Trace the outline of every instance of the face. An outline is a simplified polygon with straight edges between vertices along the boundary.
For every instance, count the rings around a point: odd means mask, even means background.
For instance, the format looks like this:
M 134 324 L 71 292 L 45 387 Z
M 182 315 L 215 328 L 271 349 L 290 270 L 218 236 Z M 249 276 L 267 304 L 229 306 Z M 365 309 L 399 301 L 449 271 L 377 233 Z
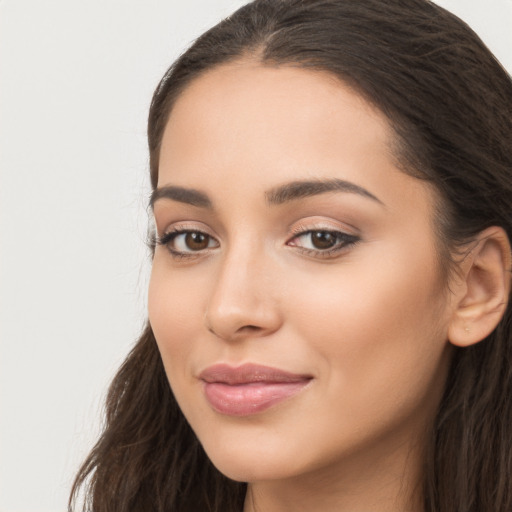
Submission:
M 433 415 L 443 389 L 449 356 L 446 333 L 451 311 L 437 257 L 432 191 L 426 184 L 398 170 L 392 150 L 393 135 L 385 118 L 345 85 L 324 73 L 289 67 L 266 67 L 243 61 L 216 68 L 194 81 L 177 100 L 165 130 L 160 154 L 158 188 L 153 199 L 158 238 L 149 290 L 149 315 L 170 384 L 182 410 L 214 464 L 230 478 L 251 482 L 291 478 L 373 460 L 377 454 L 388 459 L 417 442 Z

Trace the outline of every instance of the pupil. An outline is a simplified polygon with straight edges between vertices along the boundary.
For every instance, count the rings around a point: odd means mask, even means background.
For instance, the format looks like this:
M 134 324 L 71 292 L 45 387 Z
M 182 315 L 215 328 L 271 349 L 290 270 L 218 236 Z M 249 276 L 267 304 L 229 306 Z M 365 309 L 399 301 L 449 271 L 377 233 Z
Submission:
M 312 238 L 313 246 L 318 249 L 327 249 L 331 248 L 335 245 L 337 240 L 335 235 L 328 232 L 322 231 L 312 233 Z
M 199 250 L 206 249 L 208 245 L 208 236 L 201 233 L 192 232 L 187 234 L 185 240 L 186 244 L 189 249 L 195 250 Z

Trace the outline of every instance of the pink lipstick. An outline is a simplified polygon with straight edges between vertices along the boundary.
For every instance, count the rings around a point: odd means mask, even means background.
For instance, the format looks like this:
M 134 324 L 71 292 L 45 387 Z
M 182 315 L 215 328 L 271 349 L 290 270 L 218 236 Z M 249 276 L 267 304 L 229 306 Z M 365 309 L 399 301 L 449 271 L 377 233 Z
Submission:
M 205 396 L 213 409 L 220 413 L 232 416 L 247 416 L 261 412 L 299 393 L 311 380 L 312 376 L 295 374 L 278 369 L 259 365 L 247 364 L 238 367 L 234 367 L 224 364 L 218 364 L 204 370 L 199 377 L 204 383 Z

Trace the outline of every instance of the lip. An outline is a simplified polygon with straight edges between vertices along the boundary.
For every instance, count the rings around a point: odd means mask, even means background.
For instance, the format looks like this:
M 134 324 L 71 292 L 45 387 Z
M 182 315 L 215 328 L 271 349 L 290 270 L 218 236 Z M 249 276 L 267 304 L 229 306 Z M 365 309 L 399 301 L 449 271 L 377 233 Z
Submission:
M 207 368 L 200 373 L 199 378 L 203 383 L 203 387 L 206 399 L 214 410 L 222 414 L 233 416 L 247 416 L 262 412 L 279 403 L 294 396 L 307 386 L 313 378 L 309 375 L 291 373 L 277 368 L 247 363 L 236 368 L 226 364 L 218 364 Z

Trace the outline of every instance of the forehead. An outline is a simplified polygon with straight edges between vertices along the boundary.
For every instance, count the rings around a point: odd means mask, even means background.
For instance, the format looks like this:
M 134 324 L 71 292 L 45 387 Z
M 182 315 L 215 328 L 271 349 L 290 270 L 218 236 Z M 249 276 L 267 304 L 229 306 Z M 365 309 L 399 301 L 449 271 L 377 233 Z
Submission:
M 367 102 L 351 88 L 329 73 L 290 66 L 265 66 L 253 61 L 237 61 L 213 69 L 193 81 L 176 101 L 164 132 L 160 154 L 158 186 L 169 184 L 199 188 L 208 185 L 225 193 L 238 185 L 237 192 L 244 194 L 257 193 L 284 182 L 298 179 L 337 178 L 350 181 L 372 190 L 390 188 L 394 179 L 400 189 L 417 181 L 398 171 L 393 151 L 394 133 L 384 115 Z

